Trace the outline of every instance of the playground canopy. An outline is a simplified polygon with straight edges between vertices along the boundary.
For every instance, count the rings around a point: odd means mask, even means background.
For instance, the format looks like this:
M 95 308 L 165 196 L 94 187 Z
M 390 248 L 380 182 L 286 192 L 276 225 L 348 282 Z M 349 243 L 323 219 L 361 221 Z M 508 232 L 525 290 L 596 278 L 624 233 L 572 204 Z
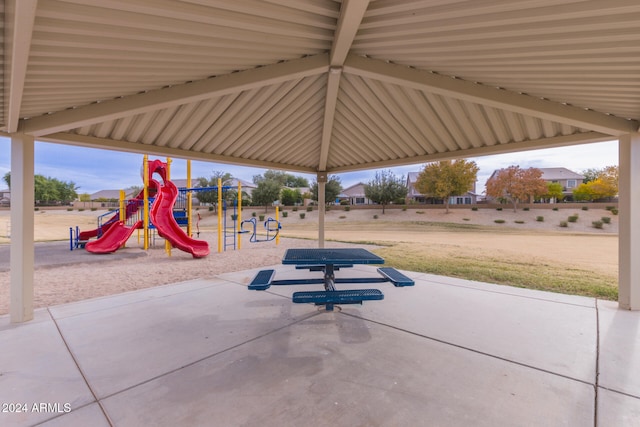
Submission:
M 630 222 L 640 203 L 629 196 L 640 187 L 640 138 L 638 134 L 640 99 L 638 48 L 640 4 L 627 0 L 594 1 L 546 0 L 518 1 L 486 0 L 365 1 L 361 0 L 196 0 L 184 1 L 154 0 L 9 0 L 4 3 L 4 61 L 0 129 L 12 139 L 12 219 L 13 223 L 12 285 L 22 293 L 11 306 L 18 306 L 14 319 L 25 319 L 23 301 L 29 295 L 29 254 L 32 207 L 28 189 L 32 186 L 34 140 L 318 174 L 320 185 L 330 173 L 619 139 L 620 143 L 620 306 L 640 310 L 640 275 L 634 270 L 640 253 L 631 243 L 640 230 Z

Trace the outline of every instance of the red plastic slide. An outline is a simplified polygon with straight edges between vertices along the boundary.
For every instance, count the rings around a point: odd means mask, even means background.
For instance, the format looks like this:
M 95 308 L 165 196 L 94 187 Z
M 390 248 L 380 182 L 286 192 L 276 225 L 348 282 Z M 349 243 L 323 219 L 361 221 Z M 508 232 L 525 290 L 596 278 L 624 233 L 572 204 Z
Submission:
M 126 226 L 122 221 L 117 221 L 110 226 L 98 240 L 91 241 L 86 243 L 85 248 L 88 252 L 101 254 L 114 252 L 120 248 L 129 238 L 135 229 L 142 228 L 142 221 L 138 221 L 131 227 Z
M 193 239 L 186 234 L 176 221 L 173 215 L 173 208 L 178 196 L 178 190 L 174 183 L 167 181 L 160 187 L 150 212 L 151 221 L 155 226 L 159 235 L 169 241 L 173 246 L 186 252 L 191 253 L 194 258 L 199 258 L 207 256 L 210 251 L 208 243 L 205 241 Z
M 100 227 L 92 230 L 82 231 L 79 236 L 79 240 L 84 241 L 88 240 L 99 235 L 106 233 L 112 225 L 118 222 L 120 216 L 119 212 L 115 212 L 113 216 Z M 131 201 L 127 202 L 125 213 L 125 218 L 128 219 L 137 213 L 141 205 L 137 202 L 143 200 L 144 191 L 140 191 L 140 193 Z

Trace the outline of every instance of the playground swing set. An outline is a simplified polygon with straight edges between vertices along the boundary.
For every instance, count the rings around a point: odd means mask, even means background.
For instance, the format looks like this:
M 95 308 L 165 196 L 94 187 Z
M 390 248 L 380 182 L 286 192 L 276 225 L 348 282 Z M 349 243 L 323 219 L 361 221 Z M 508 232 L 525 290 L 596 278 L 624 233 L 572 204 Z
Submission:
M 159 160 L 150 160 L 146 154 L 143 161 L 142 176 L 144 183 L 143 190 L 132 199 L 126 201 L 124 190 L 120 191 L 119 209 L 99 216 L 97 229 L 80 232 L 79 227 L 70 228 L 70 250 L 85 248 L 88 252 L 101 254 L 114 252 L 123 247 L 134 231 L 138 230 L 138 242 L 140 243 L 140 229 L 143 234 L 143 248 L 148 251 L 152 237 L 155 244 L 155 232 L 165 240 L 165 250 L 170 257 L 173 246 L 189 253 L 195 258 L 206 257 L 210 252 L 209 245 L 206 241 L 193 238 L 192 198 L 193 193 L 208 191 L 217 191 L 217 234 L 218 252 L 225 251 L 229 248 L 241 250 L 242 234 L 249 234 L 251 242 L 279 241 L 280 224 L 278 206 L 275 212 L 275 219 L 270 217 L 264 223 L 266 238 L 259 237 L 256 217 L 242 222 L 242 201 L 241 197 L 231 201 L 227 200 L 227 193 L 233 187 L 222 185 L 222 181 L 218 178 L 218 185 L 211 187 L 191 187 L 191 162 L 187 159 L 187 188 L 177 188 L 170 178 L 171 159 L 167 158 L 166 163 Z M 198 212 L 196 223 L 197 238 L 200 234 L 199 223 L 200 216 Z M 233 209 L 231 216 L 231 224 L 228 223 L 228 207 Z M 237 194 L 242 195 L 241 184 L 238 182 Z M 244 224 L 251 224 L 250 230 L 244 230 Z M 154 179 L 155 175 L 160 177 L 160 181 Z M 186 226 L 186 231 L 181 227 Z

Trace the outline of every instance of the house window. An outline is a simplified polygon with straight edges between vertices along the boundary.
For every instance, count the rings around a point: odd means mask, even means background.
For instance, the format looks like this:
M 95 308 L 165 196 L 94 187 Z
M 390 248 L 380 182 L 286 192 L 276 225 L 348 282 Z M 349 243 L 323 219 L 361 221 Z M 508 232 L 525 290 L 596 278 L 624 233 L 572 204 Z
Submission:
M 576 186 L 576 180 L 567 180 L 567 188 L 575 188 Z
M 465 204 L 470 205 L 472 202 L 471 197 L 465 197 Z
M 365 198 L 360 197 L 356 197 L 355 200 L 355 204 L 365 204 Z

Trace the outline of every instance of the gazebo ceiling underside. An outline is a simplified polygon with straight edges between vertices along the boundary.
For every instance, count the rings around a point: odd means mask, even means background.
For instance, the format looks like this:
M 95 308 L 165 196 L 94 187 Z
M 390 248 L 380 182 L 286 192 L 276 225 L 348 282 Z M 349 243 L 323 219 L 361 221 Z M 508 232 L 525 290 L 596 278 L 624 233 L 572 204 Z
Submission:
M 482 0 L 377 1 L 291 0 L 201 0 L 179 1 L 157 0 L 7 0 L 4 10 L 3 82 L 0 120 L 3 133 L 23 132 L 34 135 L 38 140 L 305 172 L 337 172 L 615 139 L 619 135 L 637 132 L 640 108 L 640 4 L 634 1 Z

